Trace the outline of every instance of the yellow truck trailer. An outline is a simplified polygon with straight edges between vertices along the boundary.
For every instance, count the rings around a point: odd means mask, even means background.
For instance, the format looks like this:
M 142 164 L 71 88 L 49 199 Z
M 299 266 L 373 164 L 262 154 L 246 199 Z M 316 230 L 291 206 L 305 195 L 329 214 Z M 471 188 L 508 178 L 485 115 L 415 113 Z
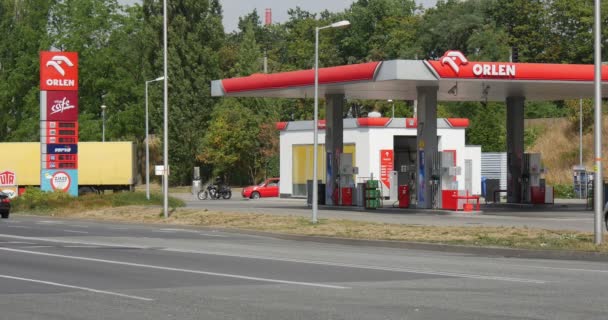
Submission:
M 127 190 L 133 190 L 137 180 L 137 167 L 135 145 L 131 142 L 78 142 L 78 182 L 80 191 Z M 40 186 L 41 158 L 41 143 L 33 142 L 0 143 L 0 173 L 6 170 L 15 171 L 16 181 L 19 186 Z

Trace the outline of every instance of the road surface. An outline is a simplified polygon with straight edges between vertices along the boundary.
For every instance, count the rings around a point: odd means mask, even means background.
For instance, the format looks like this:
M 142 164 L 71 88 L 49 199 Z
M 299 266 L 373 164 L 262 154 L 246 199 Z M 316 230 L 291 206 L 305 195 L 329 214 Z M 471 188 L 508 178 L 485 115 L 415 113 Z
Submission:
M 608 306 L 605 294 L 608 281 L 608 270 L 605 263 L 574 261 L 515 259 L 439 252 L 301 242 L 201 229 L 156 225 L 125 224 L 17 216 L 0 222 L 0 319 L 244 319 L 553 319 L 607 319 Z

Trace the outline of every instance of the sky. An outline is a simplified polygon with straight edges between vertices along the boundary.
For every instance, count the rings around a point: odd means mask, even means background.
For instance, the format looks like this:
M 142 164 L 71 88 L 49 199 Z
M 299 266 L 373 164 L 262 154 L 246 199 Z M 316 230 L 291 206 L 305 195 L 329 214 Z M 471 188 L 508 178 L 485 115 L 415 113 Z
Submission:
M 226 32 L 231 32 L 237 29 L 238 18 L 252 12 L 255 8 L 264 23 L 264 13 L 266 8 L 271 8 L 273 23 L 283 23 L 288 19 L 287 11 L 298 6 L 304 10 L 314 13 L 322 12 L 326 9 L 332 12 L 339 12 L 349 7 L 355 1 L 351 0 L 220 0 L 223 10 L 223 22 Z M 437 0 L 415 0 L 419 3 L 426 7 L 434 6 Z M 142 3 L 141 0 L 118 0 L 124 4 Z

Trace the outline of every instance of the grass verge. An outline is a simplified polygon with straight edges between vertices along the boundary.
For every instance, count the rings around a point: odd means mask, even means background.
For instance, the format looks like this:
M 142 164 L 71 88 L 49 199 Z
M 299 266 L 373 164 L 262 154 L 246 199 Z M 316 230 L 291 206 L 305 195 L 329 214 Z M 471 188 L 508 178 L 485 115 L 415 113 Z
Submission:
M 497 247 L 529 249 L 586 251 L 608 253 L 608 237 L 602 246 L 594 246 L 593 241 L 593 234 L 589 233 L 509 227 L 450 227 L 373 223 L 347 220 L 323 219 L 317 224 L 311 224 L 307 218 L 292 216 L 278 216 L 266 214 L 249 214 L 176 208 L 167 220 L 161 217 L 158 209 L 147 206 L 127 206 L 123 207 L 101 207 L 87 211 L 69 210 L 53 211 L 54 216 L 130 222 L 135 222 L 198 226 L 271 232 L 287 234 L 373 240 L 394 240 L 429 243 L 489 247 Z
M 146 200 L 146 194 L 141 192 L 125 192 L 105 194 L 89 194 L 75 198 L 63 193 L 51 193 L 43 192 L 36 188 L 29 189 L 21 196 L 15 199 L 11 202 L 12 212 L 26 212 L 32 214 L 44 214 L 61 212 L 66 213 L 85 211 L 102 208 L 141 205 L 163 205 L 163 200 L 162 195 L 158 194 L 151 194 L 150 200 Z M 185 203 L 180 199 L 169 197 L 169 207 L 173 210 L 179 207 L 184 207 Z

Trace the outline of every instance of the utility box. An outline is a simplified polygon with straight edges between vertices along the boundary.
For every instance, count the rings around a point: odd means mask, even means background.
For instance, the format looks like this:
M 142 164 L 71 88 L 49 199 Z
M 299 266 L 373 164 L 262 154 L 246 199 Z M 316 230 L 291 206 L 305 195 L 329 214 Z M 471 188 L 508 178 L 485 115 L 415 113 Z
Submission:
M 405 185 L 401 185 L 398 189 L 398 198 L 399 208 L 409 208 L 410 202 L 410 195 L 409 186 Z

